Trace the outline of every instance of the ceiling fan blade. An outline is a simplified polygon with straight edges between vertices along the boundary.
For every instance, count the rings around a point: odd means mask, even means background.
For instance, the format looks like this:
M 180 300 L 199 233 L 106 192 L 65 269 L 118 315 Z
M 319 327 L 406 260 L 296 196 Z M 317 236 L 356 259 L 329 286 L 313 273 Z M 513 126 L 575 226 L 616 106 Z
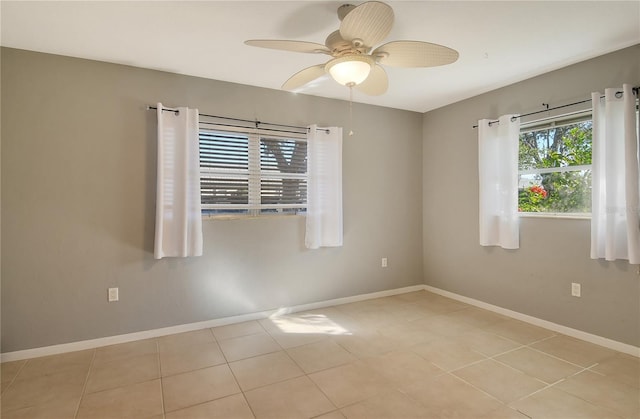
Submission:
M 390 66 L 401 67 L 428 67 L 444 65 L 455 62 L 459 58 L 459 53 L 455 50 L 441 45 L 419 41 L 393 41 L 379 47 L 371 53 L 377 58 L 379 63 Z
M 325 65 L 321 64 L 303 69 L 292 76 L 282 85 L 282 89 L 291 91 L 296 89 L 321 77 L 325 75 Z
M 307 53 L 321 53 L 330 54 L 329 49 L 324 45 L 317 43 L 301 41 L 285 40 L 247 40 L 244 44 L 251 46 L 280 50 Z
M 376 96 L 384 94 L 387 90 L 388 86 L 388 77 L 384 69 L 379 65 L 374 65 L 371 70 L 370 74 L 365 81 L 359 84 L 354 86 L 354 88 L 361 92 L 372 96 Z
M 364 44 L 364 46 L 371 47 L 379 43 L 387 37 L 393 25 L 394 15 L 392 8 L 384 3 L 376 1 L 370 1 L 359 5 L 349 12 L 342 21 L 340 28 L 340 33 L 345 40 L 352 41 L 359 38 Z

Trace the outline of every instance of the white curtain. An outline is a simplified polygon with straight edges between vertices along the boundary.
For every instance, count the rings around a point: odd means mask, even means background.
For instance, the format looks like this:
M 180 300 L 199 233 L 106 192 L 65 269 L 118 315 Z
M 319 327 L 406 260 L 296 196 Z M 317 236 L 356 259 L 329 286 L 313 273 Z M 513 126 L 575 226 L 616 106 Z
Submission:
M 499 122 L 490 124 L 490 120 L 485 119 L 478 121 L 479 139 L 479 226 L 480 246 L 499 246 L 506 249 L 519 249 L 519 221 L 517 204 L 518 196 L 518 154 L 520 123 L 516 115 L 505 115 L 499 118 Z
M 592 209 L 591 232 L 591 259 L 603 258 L 609 260 L 624 259 L 633 264 L 640 264 L 640 236 L 638 126 L 636 111 L 636 98 L 633 93 L 631 85 L 624 84 L 623 89 L 606 89 L 603 100 L 600 93 L 592 93 L 593 116 L 592 163 Z
M 162 103 L 157 103 L 158 132 L 156 221 L 154 257 L 158 259 L 166 257 L 202 256 L 202 229 L 199 162 L 198 110 L 179 107 L 177 112 L 163 111 Z
M 319 128 L 315 125 L 311 125 L 308 129 L 307 145 L 308 149 L 308 188 L 305 244 L 308 249 L 316 249 L 320 247 L 333 247 L 342 246 L 343 242 L 342 184 L 342 128 L 337 127 Z

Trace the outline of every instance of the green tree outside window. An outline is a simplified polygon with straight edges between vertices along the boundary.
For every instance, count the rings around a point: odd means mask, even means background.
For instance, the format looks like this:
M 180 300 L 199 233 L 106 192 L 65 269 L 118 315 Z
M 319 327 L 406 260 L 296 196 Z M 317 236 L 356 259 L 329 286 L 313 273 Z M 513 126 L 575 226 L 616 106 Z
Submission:
M 519 182 L 518 205 L 519 211 L 526 212 L 581 213 L 589 213 L 591 209 L 591 189 L 592 121 L 588 120 L 568 125 L 547 127 L 540 129 L 522 132 L 520 136 L 519 157 Z

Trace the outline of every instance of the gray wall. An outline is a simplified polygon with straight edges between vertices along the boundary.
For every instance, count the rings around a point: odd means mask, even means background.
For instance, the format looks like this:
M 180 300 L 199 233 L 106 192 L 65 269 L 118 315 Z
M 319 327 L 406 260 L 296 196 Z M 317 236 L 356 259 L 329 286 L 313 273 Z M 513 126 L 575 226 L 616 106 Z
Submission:
M 624 261 L 608 262 L 590 259 L 590 220 L 583 220 L 522 218 L 520 228 L 521 248 L 514 251 L 480 246 L 478 230 L 477 130 L 472 128 L 480 118 L 491 118 L 510 113 L 525 113 L 541 109 L 543 103 L 558 105 L 589 98 L 591 92 L 621 86 L 623 82 L 640 85 L 640 44 L 632 47 L 537 77 L 426 113 L 423 119 L 423 185 L 424 271 L 426 284 L 563 325 L 640 347 L 640 277 L 637 272 L 638 267 Z M 582 298 L 570 297 L 570 282 L 582 283 Z
M 347 103 L 142 69 L 3 48 L 1 56 L 2 145 L 1 164 L 2 222 L 1 351 L 6 352 L 127 333 L 419 284 L 427 284 L 530 315 L 634 345 L 640 345 L 640 280 L 633 265 L 589 260 L 589 222 L 585 220 L 522 219 L 520 250 L 513 251 L 478 246 L 477 131 L 471 128 L 480 118 L 539 109 L 541 103 L 560 104 L 589 97 L 589 93 L 626 82 L 640 84 L 640 45 L 509 86 L 423 115 L 415 113 L 354 104 L 354 137 L 344 137 L 344 248 L 304 250 L 304 217 L 288 217 L 204 221 L 205 255 L 200 258 L 155 261 L 152 256 L 155 194 L 155 114 L 144 108 L 161 100 L 165 105 L 198 107 L 201 112 L 296 125 L 312 123 L 349 127 Z M 106 289 L 120 287 L 120 302 L 107 304 Z M 582 282 L 583 298 L 570 298 L 570 282 Z M 389 268 L 380 268 L 380 257 L 389 257 Z
M 2 290 L 1 294 L 2 352 L 7 352 L 164 327 L 414 285 L 422 283 L 422 114 L 363 105 L 354 105 L 354 137 L 344 137 L 344 247 L 311 251 L 304 249 L 304 216 L 204 221 L 204 257 L 155 261 L 152 256 L 154 231 L 155 179 L 155 113 L 144 109 L 147 104 L 196 107 L 205 113 L 297 125 L 316 124 L 349 127 L 347 102 L 325 99 L 129 67 L 3 48 L 1 57 L 2 121 Z M 120 302 L 107 304 L 107 287 L 120 287 Z M 380 257 L 389 257 L 389 268 L 380 268 Z

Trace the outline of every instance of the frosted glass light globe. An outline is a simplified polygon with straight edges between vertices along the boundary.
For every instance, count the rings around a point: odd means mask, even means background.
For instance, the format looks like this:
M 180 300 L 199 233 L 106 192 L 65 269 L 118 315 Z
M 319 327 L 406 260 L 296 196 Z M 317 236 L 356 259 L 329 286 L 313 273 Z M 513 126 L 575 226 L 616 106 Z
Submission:
M 349 56 L 339 57 L 329 61 L 326 66 L 326 69 L 337 83 L 347 86 L 357 85 L 363 82 L 368 76 L 372 67 L 373 61 L 369 56 L 363 55 L 353 55 Z

